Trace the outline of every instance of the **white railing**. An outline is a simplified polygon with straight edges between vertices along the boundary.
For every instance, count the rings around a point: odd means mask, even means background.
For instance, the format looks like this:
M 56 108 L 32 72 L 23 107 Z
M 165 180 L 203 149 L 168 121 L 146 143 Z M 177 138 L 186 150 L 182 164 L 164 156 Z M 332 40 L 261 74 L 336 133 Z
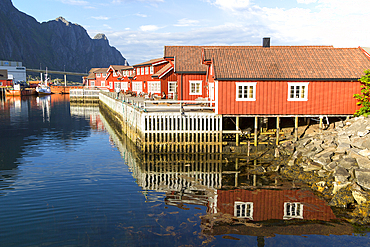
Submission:
M 99 96 L 100 90 L 83 89 L 71 89 L 70 92 L 70 97 L 94 97 L 99 98 Z

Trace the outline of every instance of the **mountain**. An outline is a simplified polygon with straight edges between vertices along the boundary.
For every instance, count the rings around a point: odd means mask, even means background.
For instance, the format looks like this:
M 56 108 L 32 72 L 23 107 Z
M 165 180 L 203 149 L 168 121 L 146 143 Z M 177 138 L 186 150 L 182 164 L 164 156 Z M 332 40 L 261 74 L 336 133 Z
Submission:
M 51 21 L 40 23 L 34 18 L 26 14 L 21 12 L 13 6 L 11 0 L 0 0 L 0 34 L 0 60 L 21 61 L 25 67 L 30 68 L 39 69 L 41 64 L 43 69 L 46 67 L 51 70 L 58 70 L 63 71 L 65 66 L 65 71 L 81 72 L 85 72 L 94 67 L 109 67 L 109 65 L 124 65 L 126 60 L 118 50 L 110 45 L 107 37 L 103 34 L 98 34 L 92 40 L 82 26 L 71 23 L 61 17 Z

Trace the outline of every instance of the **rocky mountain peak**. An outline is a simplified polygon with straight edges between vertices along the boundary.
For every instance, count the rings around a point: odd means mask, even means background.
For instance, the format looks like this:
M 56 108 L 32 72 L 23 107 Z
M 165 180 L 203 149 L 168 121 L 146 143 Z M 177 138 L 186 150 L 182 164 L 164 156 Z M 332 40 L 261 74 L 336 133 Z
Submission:
M 95 35 L 94 39 L 96 39 L 100 40 L 100 39 L 104 40 L 108 40 L 108 39 L 105 34 L 99 33 Z
M 55 21 L 60 21 L 66 24 L 66 26 L 69 26 L 71 23 L 61 16 L 57 18 L 56 17 Z

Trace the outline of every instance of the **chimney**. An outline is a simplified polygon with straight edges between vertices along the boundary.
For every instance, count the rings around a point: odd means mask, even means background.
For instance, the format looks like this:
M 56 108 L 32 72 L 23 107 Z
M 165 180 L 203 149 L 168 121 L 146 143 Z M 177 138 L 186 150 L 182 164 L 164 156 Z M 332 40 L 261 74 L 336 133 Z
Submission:
M 270 38 L 269 37 L 265 37 L 264 39 L 263 37 L 263 47 L 265 48 L 269 48 L 270 46 Z

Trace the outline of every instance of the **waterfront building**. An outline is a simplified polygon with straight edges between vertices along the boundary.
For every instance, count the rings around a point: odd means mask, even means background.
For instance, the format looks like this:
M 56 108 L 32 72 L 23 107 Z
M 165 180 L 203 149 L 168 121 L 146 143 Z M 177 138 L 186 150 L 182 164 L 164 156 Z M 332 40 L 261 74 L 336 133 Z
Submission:
M 91 70 L 90 68 L 89 74 L 87 77 L 87 87 L 96 88 L 98 88 L 102 90 L 109 90 L 109 85 L 106 84 L 105 79 L 107 75 L 107 72 L 108 68 L 92 68 Z
M 6 70 L 8 75 L 8 76 L 7 80 L 11 80 L 14 82 L 22 82 L 20 81 L 26 82 L 26 69 L 23 65 L 22 67 L 22 62 L 10 61 L 0 61 L 0 70 Z
M 127 91 L 129 87 L 128 86 L 129 82 L 128 78 L 128 74 L 125 73 L 125 71 L 132 71 L 133 67 L 132 66 L 114 65 L 110 65 L 110 66 L 107 71 L 105 79 L 105 84 L 109 86 L 109 91 L 113 92 L 114 91 L 118 88 L 121 90 Z
M 168 80 L 171 80 L 171 77 L 164 77 L 168 72 L 172 70 L 172 63 L 171 63 L 163 58 L 157 58 L 139 64 L 133 65 L 134 70 L 134 74 L 130 77 L 132 84 L 132 88 L 131 90 L 137 94 L 148 95 L 154 95 L 161 96 L 168 95 Z

